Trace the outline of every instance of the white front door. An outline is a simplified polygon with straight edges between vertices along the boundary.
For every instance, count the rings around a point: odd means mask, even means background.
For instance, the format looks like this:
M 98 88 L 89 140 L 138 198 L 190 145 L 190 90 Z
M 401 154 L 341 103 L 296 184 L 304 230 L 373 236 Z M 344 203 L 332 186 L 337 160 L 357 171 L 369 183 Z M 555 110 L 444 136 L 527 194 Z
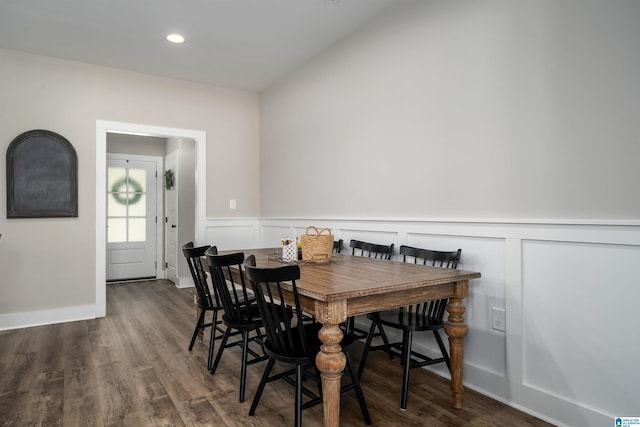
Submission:
M 157 177 L 156 162 L 136 159 L 130 160 L 117 158 L 107 158 L 107 237 L 106 260 L 106 277 L 108 281 L 156 277 L 156 193 Z
M 166 216 L 165 220 L 166 256 L 166 271 L 167 279 L 173 282 L 174 284 L 179 285 L 178 274 L 178 256 L 182 256 L 181 250 L 178 246 L 178 185 L 175 181 L 172 189 L 165 189 L 165 210 Z M 174 151 L 165 156 L 165 171 L 171 170 L 176 180 L 178 175 L 178 151 Z

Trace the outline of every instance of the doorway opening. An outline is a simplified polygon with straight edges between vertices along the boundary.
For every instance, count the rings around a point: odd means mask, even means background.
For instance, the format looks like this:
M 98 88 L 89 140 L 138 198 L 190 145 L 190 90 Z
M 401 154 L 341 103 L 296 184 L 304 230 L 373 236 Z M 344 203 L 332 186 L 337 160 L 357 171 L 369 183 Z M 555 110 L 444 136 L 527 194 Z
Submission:
M 106 317 L 106 253 L 107 231 L 107 215 L 105 191 L 107 184 L 107 133 L 116 133 L 166 138 L 181 138 L 195 140 L 195 236 L 197 241 L 205 241 L 206 189 L 206 133 L 201 131 L 162 127 L 146 125 L 98 120 L 96 124 L 96 244 L 96 312 L 95 317 Z

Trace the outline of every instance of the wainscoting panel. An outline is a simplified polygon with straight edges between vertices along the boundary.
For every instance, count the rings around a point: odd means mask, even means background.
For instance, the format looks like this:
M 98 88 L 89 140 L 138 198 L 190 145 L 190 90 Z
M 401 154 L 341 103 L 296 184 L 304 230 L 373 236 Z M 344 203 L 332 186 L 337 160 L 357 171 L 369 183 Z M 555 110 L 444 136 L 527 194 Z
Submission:
M 293 227 L 287 226 L 289 225 L 261 225 L 261 247 L 281 247 L 281 241 L 283 238 L 290 237 L 294 238 L 296 236 L 296 232 Z
M 640 250 L 637 246 L 567 242 L 531 241 L 523 241 L 523 299 L 524 373 L 523 384 L 558 396 L 569 401 L 576 402 L 595 408 L 605 408 L 613 414 L 637 414 L 640 410 L 640 369 L 628 365 L 630 355 L 640 355 L 640 323 L 636 314 L 640 296 L 640 272 L 638 265 Z
M 465 316 L 470 330 L 465 342 L 465 386 L 560 426 L 594 426 L 611 425 L 613 416 L 639 416 L 640 374 L 636 360 L 640 350 L 637 309 L 640 296 L 640 221 L 541 220 L 537 221 L 393 219 L 285 218 L 260 218 L 236 221 L 208 219 L 207 235 L 210 243 L 217 241 L 229 248 L 278 246 L 282 237 L 302 235 L 308 225 L 331 228 L 336 240 L 343 238 L 343 251 L 348 249 L 350 238 L 395 246 L 394 260 L 400 260 L 398 251 L 401 244 L 443 250 L 463 249 L 460 269 L 482 272 L 482 278 L 472 281 Z M 493 308 L 506 310 L 506 333 L 492 328 L 492 312 Z M 436 354 L 436 344 L 429 337 L 418 344 L 424 351 Z M 446 367 L 437 366 L 430 368 L 446 377 L 450 376 Z M 367 329 L 368 321 L 362 316 L 357 320 L 360 326 Z
M 397 245 L 398 252 L 400 244 L 417 247 L 448 251 L 462 249 L 462 256 L 458 268 L 462 270 L 481 271 L 483 278 L 472 281 L 470 297 L 465 301 L 467 309 L 465 314 L 470 331 L 465 343 L 465 362 L 500 376 L 505 376 L 506 357 L 505 332 L 491 330 L 491 307 L 505 309 L 504 292 L 504 239 L 469 237 L 447 234 L 440 235 L 431 233 L 426 230 L 406 230 L 397 234 L 406 238 Z M 424 333 L 419 336 L 415 345 L 427 354 L 438 355 L 439 351 L 432 334 Z M 486 348 L 491 348 L 495 356 L 491 358 L 483 357 Z M 449 376 L 446 367 L 435 367 L 441 374 Z M 452 231 L 443 229 L 439 231 L 446 233 Z M 401 260 L 399 252 L 396 259 Z
M 228 250 L 252 248 L 260 247 L 260 231 L 257 218 L 251 218 L 243 219 L 241 218 L 227 219 L 207 219 L 205 233 L 206 241 L 197 243 L 202 244 L 208 244 L 213 246 L 217 246 L 218 250 Z

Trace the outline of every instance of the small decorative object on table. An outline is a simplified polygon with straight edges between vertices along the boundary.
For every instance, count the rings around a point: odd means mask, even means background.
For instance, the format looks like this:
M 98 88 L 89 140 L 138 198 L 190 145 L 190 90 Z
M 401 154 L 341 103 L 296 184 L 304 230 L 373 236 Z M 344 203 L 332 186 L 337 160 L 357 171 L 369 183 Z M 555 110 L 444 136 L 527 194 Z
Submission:
M 297 245 L 295 240 L 289 237 L 282 239 L 282 260 L 286 262 L 293 262 L 297 261 L 298 257 L 297 256 L 298 252 Z
M 329 262 L 331 259 L 333 248 L 333 242 L 334 238 L 329 228 L 324 228 L 319 231 L 315 226 L 309 226 L 306 230 L 305 234 L 301 236 L 302 250 L 302 261 L 321 263 L 324 262 Z M 311 235 L 310 230 L 316 231 Z

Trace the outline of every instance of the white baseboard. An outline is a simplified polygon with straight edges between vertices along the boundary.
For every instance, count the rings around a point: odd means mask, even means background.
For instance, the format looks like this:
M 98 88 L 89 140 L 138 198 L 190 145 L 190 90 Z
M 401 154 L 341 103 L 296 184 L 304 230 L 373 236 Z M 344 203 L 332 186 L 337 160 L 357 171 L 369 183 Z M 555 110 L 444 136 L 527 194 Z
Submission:
M 7 330 L 45 325 L 91 319 L 96 318 L 96 305 L 84 305 L 79 306 L 59 308 L 27 312 L 6 314 L 0 315 L 0 330 Z
M 180 289 L 187 288 L 191 288 L 195 286 L 192 278 L 190 277 L 181 277 L 183 278 L 178 278 L 178 283 L 174 283 L 175 287 Z

